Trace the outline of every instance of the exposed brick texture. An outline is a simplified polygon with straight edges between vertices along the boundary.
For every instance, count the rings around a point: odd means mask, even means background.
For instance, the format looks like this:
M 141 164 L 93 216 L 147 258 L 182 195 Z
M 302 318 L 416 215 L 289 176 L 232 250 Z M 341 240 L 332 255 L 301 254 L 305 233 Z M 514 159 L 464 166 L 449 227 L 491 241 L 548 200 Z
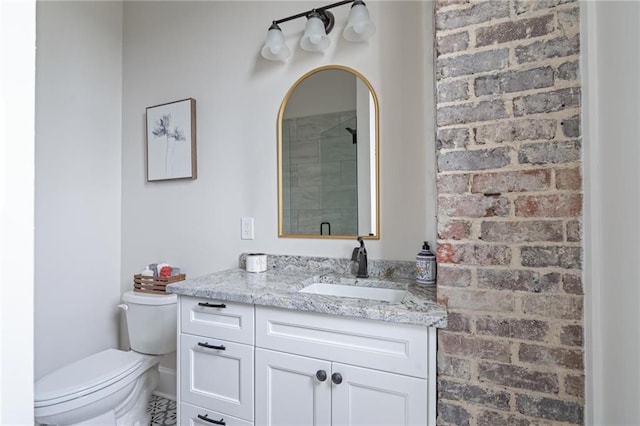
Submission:
M 482 222 L 480 239 L 484 241 L 505 242 L 525 242 L 548 241 L 559 242 L 563 241 L 564 231 L 564 227 L 561 221 L 554 220 L 552 221 L 547 220 L 545 221 L 488 221 Z
M 470 5 L 450 11 L 438 12 L 442 7 L 451 3 L 447 1 L 438 2 L 436 12 L 436 26 L 439 30 L 456 28 L 469 26 L 469 25 L 488 21 L 492 19 L 504 18 L 509 16 L 509 9 L 502 5 L 502 0 L 493 0 Z M 459 3 L 467 3 L 462 1 Z
M 507 165 L 510 161 L 510 148 L 500 147 L 499 148 L 468 151 L 454 151 L 443 153 L 438 156 L 438 168 L 442 171 L 462 171 L 499 168 Z
M 520 140 L 545 140 L 554 139 L 556 132 L 557 124 L 556 120 L 519 119 L 514 121 L 506 120 L 474 128 L 475 140 L 476 144 L 481 144 L 505 142 L 510 142 Z M 567 127 L 571 126 L 567 123 Z
M 515 21 L 509 21 L 490 26 L 481 27 L 476 30 L 476 46 L 484 46 L 508 42 L 515 40 L 521 40 L 543 36 L 548 34 L 554 30 L 554 16 L 550 14 L 548 15 Z
M 583 302 L 582 297 L 554 295 L 553 296 L 543 295 L 527 295 L 522 297 L 522 310 L 524 314 L 539 318 L 554 319 L 568 319 L 578 321 L 582 319 L 582 312 Z
M 477 425 L 480 426 L 530 426 L 530 424 L 527 420 L 523 419 L 519 419 L 512 416 L 508 416 L 498 412 L 486 411 L 482 411 L 479 415 L 477 419 Z
M 467 100 L 469 97 L 468 83 L 464 81 L 456 81 L 439 85 L 437 92 L 438 96 L 438 102 L 445 102 L 460 101 Z
M 521 344 L 518 355 L 519 360 L 522 362 L 545 365 L 556 367 L 563 367 L 568 369 L 583 370 L 582 350 L 544 347 L 537 345 L 525 344 Z
M 580 424 L 584 423 L 583 237 L 582 156 L 579 9 L 578 0 L 435 0 L 437 193 L 438 265 L 437 297 L 449 310 L 449 327 L 438 332 L 438 425 L 513 426 Z
M 466 311 L 488 311 L 502 313 L 512 313 L 515 309 L 515 299 L 513 295 L 488 291 L 472 290 L 445 288 L 439 295 L 439 300 L 447 305 L 451 309 L 455 310 L 458 309 Z
M 581 194 L 553 194 L 549 195 L 519 196 L 514 200 L 515 208 L 515 215 L 521 217 L 580 217 L 582 210 L 582 198 Z
M 562 190 L 579 190 L 581 187 L 581 180 L 580 169 L 577 167 L 566 169 L 560 169 L 556 170 L 556 188 Z
M 468 337 L 458 334 L 454 334 L 446 332 L 442 332 L 440 336 L 440 344 L 444 350 L 451 354 L 455 354 L 459 356 L 474 356 L 483 359 L 493 359 L 499 361 L 508 362 L 511 358 L 510 348 L 508 342 L 474 337 Z
M 584 375 L 578 376 L 567 375 L 565 379 L 565 390 L 567 394 L 572 395 L 579 397 L 584 397 Z
M 447 322 L 447 331 L 459 331 L 470 332 L 470 325 L 471 321 L 468 315 L 467 315 L 452 311 L 448 313 Z
M 439 376 L 446 376 L 465 380 L 469 380 L 471 376 L 471 362 L 467 359 L 445 356 L 440 352 L 437 357 L 437 368 Z
M 469 176 L 462 174 L 457 174 L 455 175 L 440 175 L 437 180 L 437 190 L 439 193 L 450 194 L 458 194 L 467 192 L 469 184 Z
M 438 201 L 441 211 L 452 217 L 479 218 L 497 216 L 507 216 L 510 211 L 509 201 L 506 197 L 475 195 L 464 195 L 460 196 L 440 197 Z
M 466 220 L 453 220 L 446 222 L 440 222 L 438 225 L 438 236 L 440 239 L 459 240 L 468 239 L 471 234 L 471 222 Z
M 531 62 L 560 57 L 565 57 L 579 54 L 579 36 L 575 36 L 571 38 L 562 37 L 545 41 L 539 41 L 531 44 L 515 47 L 514 52 L 518 62 L 523 63 Z
M 537 170 L 523 170 L 507 172 L 476 174 L 472 175 L 472 185 L 471 192 L 476 193 L 530 192 L 531 191 L 543 191 L 549 189 L 551 182 L 551 174 L 549 170 L 539 169 Z
M 438 281 L 444 285 L 451 287 L 466 287 L 470 285 L 472 278 L 470 269 L 465 268 L 461 268 L 451 267 L 446 265 L 442 265 L 438 270 Z
M 583 330 L 582 326 L 578 325 L 567 325 L 562 327 L 560 337 L 560 341 L 563 345 L 578 346 L 582 347 L 583 343 Z
M 552 67 L 547 67 L 518 71 L 510 71 L 503 73 L 493 74 L 476 78 L 474 83 L 475 95 L 479 97 L 484 96 L 515 92 L 520 92 L 525 90 L 543 88 L 553 86 L 554 82 L 554 71 Z
M 552 91 L 537 93 L 516 98 L 513 101 L 513 109 L 515 117 L 535 114 L 553 112 L 571 108 L 578 108 L 580 105 L 580 88 L 573 88 L 560 89 Z
M 550 328 L 548 323 L 543 321 L 530 319 L 497 318 L 495 317 L 478 317 L 476 324 L 477 334 L 486 335 L 516 339 L 540 341 L 545 339 Z
M 518 270 L 510 268 L 511 269 L 479 269 L 477 272 L 477 284 L 479 288 L 485 288 L 499 290 L 506 290 L 532 292 L 538 293 L 543 292 L 558 292 L 560 289 L 560 274 L 555 272 L 544 274 L 531 270 L 524 269 Z
M 451 381 L 443 381 L 440 386 L 442 398 L 453 400 L 462 400 L 500 410 L 509 410 L 510 393 L 504 391 L 488 389 L 485 387 L 470 385 L 464 383 Z
M 471 265 L 510 265 L 512 252 L 508 246 L 502 245 L 493 245 L 464 243 L 462 244 L 440 244 L 438 247 L 438 261 L 445 263 L 451 263 Z M 564 257 L 557 256 L 549 260 L 557 262 L 565 261 Z
M 438 53 L 441 54 L 451 53 L 459 51 L 463 51 L 467 49 L 469 44 L 469 33 L 465 31 L 463 32 L 446 35 L 437 39 L 437 43 L 436 48 Z
M 537 398 L 530 395 L 518 395 L 516 401 L 518 411 L 525 415 L 561 422 L 565 422 L 575 424 L 579 424 L 583 423 L 583 408 L 582 404 L 549 398 Z
M 499 50 L 484 51 L 472 54 L 461 55 L 452 57 L 445 57 L 436 61 L 436 74 L 443 78 L 473 75 L 477 73 L 491 71 L 501 70 L 507 68 L 509 61 L 509 49 L 497 49 Z
M 533 143 L 523 144 L 518 152 L 518 162 L 524 164 L 550 164 L 575 162 L 580 159 L 581 151 L 579 141 L 561 141 L 559 142 Z
M 469 133 L 470 133 L 468 128 L 446 128 L 438 131 L 436 143 L 437 143 L 437 149 L 463 148 L 467 146 L 469 142 Z
M 559 389 L 558 378 L 555 373 L 537 371 L 524 367 L 510 364 L 487 362 L 480 362 L 478 367 L 479 371 L 479 378 L 480 382 L 491 383 L 512 388 L 518 388 L 540 392 L 557 393 Z

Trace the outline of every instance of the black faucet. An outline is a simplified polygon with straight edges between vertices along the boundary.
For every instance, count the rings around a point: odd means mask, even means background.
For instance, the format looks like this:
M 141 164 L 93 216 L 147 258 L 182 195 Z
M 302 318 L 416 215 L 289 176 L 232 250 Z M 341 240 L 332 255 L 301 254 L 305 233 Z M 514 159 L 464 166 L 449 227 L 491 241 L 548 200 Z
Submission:
M 351 260 L 358 263 L 358 271 L 356 275 L 357 278 L 368 278 L 367 252 L 362 237 L 358 237 L 357 239 L 360 243 L 359 247 L 354 248 Z

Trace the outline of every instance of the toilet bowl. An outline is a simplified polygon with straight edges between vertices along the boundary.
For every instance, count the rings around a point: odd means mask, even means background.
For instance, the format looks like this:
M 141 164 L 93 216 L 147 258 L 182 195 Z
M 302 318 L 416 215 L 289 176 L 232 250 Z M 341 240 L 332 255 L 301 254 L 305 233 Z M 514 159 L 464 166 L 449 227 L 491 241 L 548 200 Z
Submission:
M 123 295 L 124 305 L 118 305 L 125 310 L 132 351 L 108 349 L 79 360 L 44 376 L 35 383 L 34 414 L 36 422 L 43 425 L 100 425 L 145 426 L 149 424 L 150 416 L 146 411 L 147 404 L 158 383 L 158 365 L 162 355 L 176 350 L 176 295 L 162 295 L 128 292 Z

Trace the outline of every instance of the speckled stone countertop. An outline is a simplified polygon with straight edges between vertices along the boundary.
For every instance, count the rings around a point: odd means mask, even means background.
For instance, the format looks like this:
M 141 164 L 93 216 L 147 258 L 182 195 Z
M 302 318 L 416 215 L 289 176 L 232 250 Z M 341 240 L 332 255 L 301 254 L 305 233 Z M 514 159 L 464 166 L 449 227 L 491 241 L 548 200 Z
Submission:
M 436 302 L 435 287 L 427 287 L 418 285 L 413 278 L 415 264 L 411 262 L 381 261 L 369 260 L 369 279 L 356 279 L 353 270 L 354 266 L 351 260 L 315 257 L 267 255 L 267 271 L 260 273 L 249 273 L 244 270 L 246 255 L 242 253 L 239 263 L 239 267 L 184 280 L 167 286 L 167 292 L 183 295 L 314 312 L 436 327 L 447 327 L 447 310 Z M 335 283 L 371 287 L 406 289 L 407 293 L 400 303 L 305 293 L 298 292 L 312 282 Z

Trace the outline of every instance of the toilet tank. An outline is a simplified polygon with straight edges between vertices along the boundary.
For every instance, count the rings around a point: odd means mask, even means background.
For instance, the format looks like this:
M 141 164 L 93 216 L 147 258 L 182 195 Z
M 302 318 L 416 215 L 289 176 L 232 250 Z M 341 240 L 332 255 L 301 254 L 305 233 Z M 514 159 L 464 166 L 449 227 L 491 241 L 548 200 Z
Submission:
M 122 299 L 126 307 L 126 319 L 131 349 L 137 352 L 154 355 L 160 355 L 176 351 L 177 329 L 177 294 L 152 294 L 130 291 L 123 294 Z

